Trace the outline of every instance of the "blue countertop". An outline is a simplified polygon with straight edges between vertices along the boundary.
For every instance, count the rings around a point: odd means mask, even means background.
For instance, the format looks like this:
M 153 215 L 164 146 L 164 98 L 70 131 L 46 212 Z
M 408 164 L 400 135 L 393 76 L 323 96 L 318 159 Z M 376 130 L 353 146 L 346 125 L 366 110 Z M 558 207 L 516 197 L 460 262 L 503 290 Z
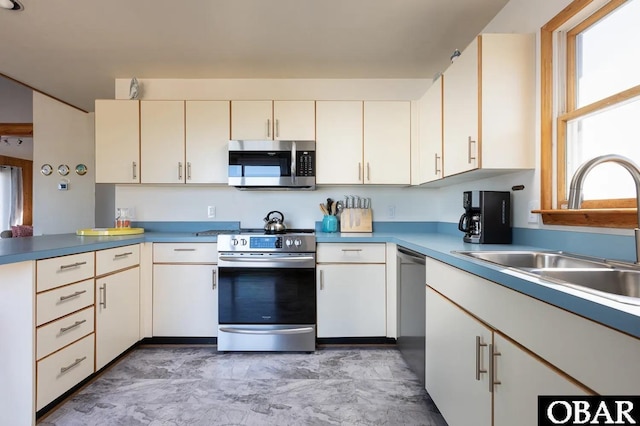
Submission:
M 318 243 L 334 242 L 338 243 L 353 242 L 370 243 L 375 242 L 396 244 L 425 255 L 504 286 L 631 335 L 640 338 L 640 306 L 629 305 L 588 294 L 556 284 L 552 284 L 517 271 L 475 260 L 453 252 L 462 250 L 466 251 L 536 249 L 545 248 L 519 245 L 482 245 L 463 243 L 461 236 L 431 232 L 414 233 L 404 232 L 377 232 L 361 234 L 333 234 L 318 232 L 315 237 Z M 217 242 L 216 237 L 201 237 L 192 232 L 147 232 L 143 234 L 127 236 L 99 237 L 77 236 L 73 234 L 66 234 L 7 239 L 0 240 L 0 265 L 29 260 L 35 260 L 146 242 Z

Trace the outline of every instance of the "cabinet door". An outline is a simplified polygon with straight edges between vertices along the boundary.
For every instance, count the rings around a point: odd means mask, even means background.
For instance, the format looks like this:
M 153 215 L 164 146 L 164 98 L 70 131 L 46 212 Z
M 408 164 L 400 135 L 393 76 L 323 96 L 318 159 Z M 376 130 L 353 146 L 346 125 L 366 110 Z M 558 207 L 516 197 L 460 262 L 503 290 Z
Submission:
M 185 168 L 184 139 L 185 135 L 184 110 L 184 101 L 141 101 L 141 183 L 185 183 Z
M 496 356 L 494 378 L 501 383 L 494 386 L 494 426 L 525 425 L 533 426 L 537 425 L 537 396 L 542 395 L 586 395 L 585 390 L 572 382 L 542 362 L 496 332 L 494 338 L 494 352 L 498 352 L 501 356 Z
M 136 100 L 95 100 L 95 175 L 96 183 L 140 183 L 139 169 L 140 161 L 140 102 Z
M 317 292 L 317 337 L 377 337 L 386 336 L 386 317 L 385 264 L 344 264 L 342 265 L 318 265 Z
M 364 101 L 364 184 L 410 184 L 410 145 L 411 141 L 410 110 L 410 102 L 404 101 Z
M 100 278 L 96 280 L 96 370 L 100 369 L 139 340 L 139 267 L 130 269 Z
M 492 331 L 439 294 L 427 286 L 426 293 L 426 336 L 425 340 L 426 352 L 425 387 L 445 419 L 449 425 L 491 425 L 491 394 L 488 390 L 488 346 L 492 341 Z M 486 346 L 477 346 L 477 337 L 481 338 L 479 343 Z M 482 371 L 476 381 L 477 369 Z
M 231 101 L 231 138 L 235 140 L 269 140 L 273 139 L 273 120 L 272 101 Z
M 444 73 L 443 109 L 444 129 L 444 175 L 449 176 L 480 167 L 478 139 L 479 105 L 478 58 L 479 54 L 478 39 L 476 38 Z
M 315 140 L 315 101 L 274 101 L 273 105 L 274 119 L 274 139 L 285 140 Z
M 228 175 L 228 141 L 230 137 L 230 101 L 186 101 L 186 183 L 227 183 Z
M 316 184 L 363 184 L 363 135 L 362 130 L 363 122 L 362 109 L 364 104 L 360 101 L 316 101 L 316 157 L 317 161 L 316 174 Z
M 213 337 L 217 335 L 218 318 L 217 271 L 216 265 L 154 265 L 153 270 L 153 335 L 169 337 Z
M 418 103 L 418 172 L 418 182 L 411 182 L 415 184 L 419 184 L 428 182 L 442 178 L 442 168 L 443 164 L 442 153 L 442 90 L 444 77 L 442 75 L 427 91 Z

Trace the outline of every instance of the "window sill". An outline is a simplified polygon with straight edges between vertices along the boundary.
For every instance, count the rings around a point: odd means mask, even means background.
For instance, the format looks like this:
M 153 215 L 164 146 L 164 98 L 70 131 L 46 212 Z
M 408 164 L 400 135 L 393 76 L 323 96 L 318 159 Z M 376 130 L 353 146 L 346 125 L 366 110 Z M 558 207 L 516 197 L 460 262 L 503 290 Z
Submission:
M 618 228 L 626 228 L 633 229 L 638 227 L 637 209 L 633 208 L 613 208 L 611 209 L 589 209 L 571 210 L 567 209 L 545 210 L 533 210 L 532 213 L 539 213 L 542 217 L 543 224 L 548 225 L 582 226 L 593 227 Z

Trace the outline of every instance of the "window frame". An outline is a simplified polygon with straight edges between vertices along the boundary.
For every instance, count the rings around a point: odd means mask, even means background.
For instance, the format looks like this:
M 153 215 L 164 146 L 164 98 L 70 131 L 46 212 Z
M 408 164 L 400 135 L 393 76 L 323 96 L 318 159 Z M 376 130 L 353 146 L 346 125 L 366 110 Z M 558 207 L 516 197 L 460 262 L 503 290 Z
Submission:
M 541 213 L 543 224 L 578 226 L 589 226 L 619 228 L 633 228 L 638 227 L 635 198 L 612 200 L 585 200 L 580 210 L 569 210 L 562 208 L 566 203 L 566 144 L 564 143 L 568 121 L 581 117 L 640 95 L 640 85 L 576 109 L 575 83 L 576 67 L 575 55 L 576 49 L 576 35 L 624 4 L 628 0 L 610 0 L 603 4 L 590 0 L 575 0 L 541 28 L 540 40 L 541 46 L 541 162 L 540 166 L 541 180 L 541 208 L 535 212 Z M 579 19 L 566 33 L 566 57 L 560 58 L 556 50 L 556 37 L 558 32 L 571 21 Z M 560 62 L 564 59 L 565 87 L 558 89 L 562 85 L 555 82 L 559 72 L 556 66 L 556 61 Z M 585 18 L 579 18 L 580 14 L 588 13 L 594 6 L 598 7 Z M 557 107 L 557 111 L 567 111 L 556 114 L 556 104 L 561 104 L 564 108 Z M 554 155 L 556 160 L 555 177 L 553 167 Z M 564 90 L 564 98 L 559 96 L 559 90 Z M 557 200 L 554 207 L 554 188 Z

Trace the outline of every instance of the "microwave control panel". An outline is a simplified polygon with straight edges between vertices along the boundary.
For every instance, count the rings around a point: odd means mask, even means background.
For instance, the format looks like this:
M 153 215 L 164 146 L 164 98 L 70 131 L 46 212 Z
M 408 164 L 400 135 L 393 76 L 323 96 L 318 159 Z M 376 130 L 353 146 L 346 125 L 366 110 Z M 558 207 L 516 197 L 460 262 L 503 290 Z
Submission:
M 298 153 L 298 165 L 296 173 L 296 176 L 315 176 L 315 152 L 311 151 L 304 151 Z

